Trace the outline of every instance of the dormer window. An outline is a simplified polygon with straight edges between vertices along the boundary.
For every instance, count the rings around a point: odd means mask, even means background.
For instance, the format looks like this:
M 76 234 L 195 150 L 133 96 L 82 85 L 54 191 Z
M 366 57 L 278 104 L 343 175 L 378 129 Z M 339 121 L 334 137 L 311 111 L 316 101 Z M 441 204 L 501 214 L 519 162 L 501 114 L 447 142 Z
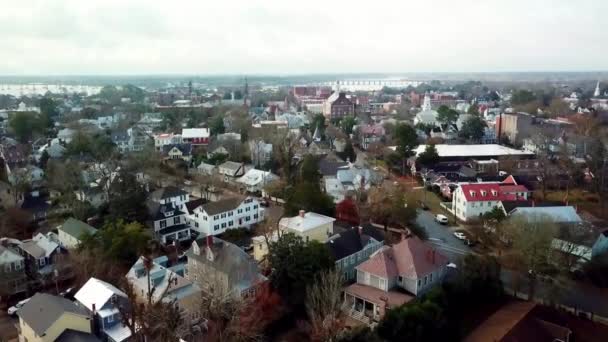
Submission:
M 172 211 L 166 211 L 168 212 L 164 212 L 165 217 L 169 217 L 173 215 L 175 213 Z
M 476 192 L 474 191 L 470 191 L 470 193 L 471 197 L 475 197 L 476 196 Z
M 487 194 L 488 193 L 484 190 L 482 190 L 481 193 L 482 196 L 486 196 Z
M 496 197 L 498 194 L 496 190 L 492 190 L 492 195 Z

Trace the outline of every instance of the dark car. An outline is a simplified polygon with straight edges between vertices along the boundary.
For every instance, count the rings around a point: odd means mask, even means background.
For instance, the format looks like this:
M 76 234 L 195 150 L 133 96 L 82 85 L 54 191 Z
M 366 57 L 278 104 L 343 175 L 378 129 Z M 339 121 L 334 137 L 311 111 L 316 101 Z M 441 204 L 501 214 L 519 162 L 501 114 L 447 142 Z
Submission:
M 419 202 L 420 209 L 424 210 L 425 211 L 429 210 L 428 204 L 427 206 L 426 203 L 422 201 Z

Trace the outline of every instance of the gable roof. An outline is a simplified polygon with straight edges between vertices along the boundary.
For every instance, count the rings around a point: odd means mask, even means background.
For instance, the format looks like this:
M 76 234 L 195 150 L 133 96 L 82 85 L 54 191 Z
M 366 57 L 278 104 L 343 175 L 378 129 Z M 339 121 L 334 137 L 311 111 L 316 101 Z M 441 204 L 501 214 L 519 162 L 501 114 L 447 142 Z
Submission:
M 581 218 L 577 213 L 575 208 L 572 206 L 559 206 L 541 207 L 535 206 L 537 207 L 523 207 L 515 208 L 512 213 L 512 216 L 522 216 L 529 222 L 539 219 L 546 218 L 557 223 L 578 223 L 583 222 Z
M 188 156 L 191 154 L 192 150 L 192 145 L 190 144 L 185 143 L 181 144 L 168 144 L 163 146 L 162 149 L 163 154 L 167 154 L 174 148 L 178 149 L 183 155 Z
M 204 204 L 207 202 L 206 200 L 202 198 L 197 198 L 199 199 L 192 200 L 186 203 L 185 204 L 188 213 L 192 213 L 194 209 L 195 209 Z
M 214 215 L 236 209 L 240 205 L 244 198 L 236 197 L 227 198 L 217 201 L 213 202 L 209 202 L 201 206 L 204 211 L 209 215 Z
M 418 238 L 414 237 L 405 239 L 389 248 L 382 248 L 370 257 L 370 259 L 358 266 L 357 269 L 385 278 L 394 277 L 398 275 L 410 278 L 417 278 L 425 275 L 431 272 L 437 268 L 447 264 L 448 258 Z
M 46 254 L 44 249 L 39 246 L 36 242 L 32 240 L 27 240 L 29 241 L 24 241 L 19 247 L 28 254 L 33 257 L 37 259 L 45 257 Z
M 183 190 L 173 186 L 169 186 L 157 190 L 151 193 L 149 197 L 152 200 L 157 202 L 161 200 L 180 196 L 189 194 L 187 192 Z
M 75 295 L 74 298 L 89 310 L 92 311 L 94 305 L 96 310 L 101 310 L 114 295 L 120 296 L 126 298 L 126 294 L 111 284 L 95 278 L 91 277 L 80 289 Z
M 62 230 L 69 235 L 78 239 L 84 234 L 87 233 L 92 235 L 96 233 L 97 229 L 81 221 L 74 218 L 68 218 L 58 229 Z
M 522 199 L 514 194 L 509 193 L 505 193 L 499 183 L 472 183 L 468 184 L 462 184 L 460 187 L 467 202 L 486 201 L 514 201 Z M 528 190 L 522 186 L 517 186 L 523 188 L 519 188 L 523 193 L 523 189 Z
M 260 272 L 259 266 L 250 255 L 234 244 L 212 236 L 208 236 L 209 240 L 202 238 L 193 242 L 192 246 L 187 252 L 187 257 L 204 264 L 211 265 L 214 269 L 226 274 L 228 278 L 230 289 L 244 290 L 266 280 L 266 278 Z M 207 256 L 208 248 L 213 256 L 210 260 Z M 195 253 L 198 247 L 199 254 Z M 208 241 L 212 244 L 207 245 Z
M 77 305 L 68 299 L 61 297 L 39 292 L 34 295 L 17 313 L 20 318 L 39 336 L 43 335 L 64 313 L 69 313 L 80 316 L 88 319 L 88 314 L 84 308 Z
M 24 258 L 19 254 L 15 251 L 4 246 L 0 245 L 0 265 L 7 263 L 23 260 Z
M 280 220 L 279 224 L 280 226 L 300 232 L 304 232 L 309 230 L 320 226 L 325 224 L 332 223 L 337 220 L 335 218 L 319 214 L 312 212 L 306 212 L 303 216 L 299 215 L 292 217 L 285 217 Z

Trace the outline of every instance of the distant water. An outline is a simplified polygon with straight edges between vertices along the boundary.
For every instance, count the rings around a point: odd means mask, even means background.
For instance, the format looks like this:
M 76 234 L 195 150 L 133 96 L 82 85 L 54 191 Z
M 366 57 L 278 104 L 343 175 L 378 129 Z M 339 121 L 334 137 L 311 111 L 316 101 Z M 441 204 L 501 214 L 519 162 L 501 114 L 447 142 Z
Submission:
M 88 96 L 98 94 L 102 87 L 100 86 L 74 85 L 66 85 L 48 84 L 38 83 L 36 84 L 0 84 L 0 94 L 5 94 L 12 95 L 17 97 L 22 96 L 43 95 L 49 92 L 56 94 L 63 94 L 84 93 Z

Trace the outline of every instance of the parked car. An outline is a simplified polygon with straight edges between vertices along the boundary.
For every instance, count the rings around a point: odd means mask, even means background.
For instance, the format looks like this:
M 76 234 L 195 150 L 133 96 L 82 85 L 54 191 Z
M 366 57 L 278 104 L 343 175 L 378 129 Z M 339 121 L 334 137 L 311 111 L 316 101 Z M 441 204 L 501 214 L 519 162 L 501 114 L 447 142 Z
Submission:
M 68 298 L 74 294 L 74 293 L 75 288 L 71 287 L 67 289 L 59 294 L 61 297 L 65 297 Z
M 468 239 L 467 238 L 464 242 L 466 243 L 464 244 L 470 247 L 474 247 L 477 243 L 477 241 Z
M 435 218 L 435 221 L 441 224 L 445 224 L 444 225 L 448 223 L 448 219 L 445 215 L 439 214 L 437 214 Z
M 268 207 L 269 206 L 269 202 L 265 199 L 261 199 L 260 202 L 259 200 L 260 206 L 264 207 Z
M 466 235 L 461 232 L 454 232 L 454 236 L 457 238 L 461 240 L 465 240 L 467 239 Z
M 28 298 L 21 301 L 20 301 L 13 306 L 10 307 L 7 311 L 8 315 L 11 316 L 15 316 L 18 310 L 26 304 L 30 299 L 31 298 Z
M 429 208 L 427 204 L 425 202 L 421 201 L 419 203 L 421 209 L 425 211 L 429 210 Z

